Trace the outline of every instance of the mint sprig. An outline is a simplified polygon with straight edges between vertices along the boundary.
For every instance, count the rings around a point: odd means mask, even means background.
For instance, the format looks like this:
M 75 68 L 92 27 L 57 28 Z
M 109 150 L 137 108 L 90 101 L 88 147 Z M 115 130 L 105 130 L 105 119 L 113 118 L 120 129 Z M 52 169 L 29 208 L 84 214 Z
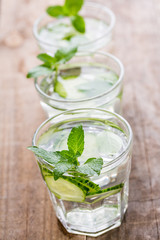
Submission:
M 66 98 L 67 96 L 67 94 L 64 87 L 63 86 L 58 80 L 58 74 L 59 68 L 61 64 L 65 64 L 67 62 L 75 55 L 77 51 L 77 47 L 72 47 L 74 48 L 64 48 L 58 49 L 53 57 L 45 53 L 41 53 L 36 57 L 44 63 L 40 65 L 35 67 L 28 72 L 27 77 L 28 78 L 36 78 L 41 76 L 50 77 L 53 75 L 54 76 L 53 80 L 54 92 L 57 92 L 61 97 Z
M 80 125 L 81 126 L 73 127 L 68 137 L 67 143 L 68 147 L 68 150 L 57 151 L 55 152 L 47 151 L 41 148 L 35 147 L 37 146 L 28 147 L 28 149 L 35 153 L 36 156 L 41 158 L 52 165 L 53 167 L 53 171 L 54 179 L 56 180 L 61 177 L 64 173 L 68 173 L 71 175 L 90 177 L 90 176 L 99 175 L 102 168 L 103 163 L 103 159 L 101 158 L 89 158 L 84 164 L 80 165 L 80 161 L 79 163 L 78 158 L 82 155 L 84 148 L 84 131 L 82 126 Z
M 70 182 L 77 186 L 84 192 L 85 196 L 90 196 L 99 195 L 107 192 L 108 196 L 115 194 L 120 191 L 123 187 L 123 183 L 119 185 L 109 188 L 101 190 L 100 186 L 91 181 L 89 177 L 101 175 L 100 174 L 103 164 L 103 158 L 89 158 L 82 164 L 78 161 L 78 157 L 82 155 L 84 148 L 84 131 L 82 125 L 75 127 L 73 127 L 69 135 L 67 140 L 68 150 L 57 151 L 53 152 L 51 151 L 47 151 L 41 148 L 34 146 L 27 148 L 32 151 L 38 157 L 42 158 L 48 163 L 52 165 L 53 171 L 48 170 L 46 171 L 47 168 L 43 163 L 42 168 L 42 174 L 44 169 L 48 176 L 49 174 L 54 177 L 54 180 L 61 178 L 65 179 Z
M 82 7 L 84 2 L 84 0 L 65 0 L 65 2 L 63 6 L 58 5 L 54 6 L 49 6 L 46 10 L 47 14 L 51 16 L 51 17 L 60 18 L 69 17 L 72 25 L 78 32 L 83 33 L 85 32 L 85 22 L 83 17 L 79 15 L 78 14 L 78 13 Z

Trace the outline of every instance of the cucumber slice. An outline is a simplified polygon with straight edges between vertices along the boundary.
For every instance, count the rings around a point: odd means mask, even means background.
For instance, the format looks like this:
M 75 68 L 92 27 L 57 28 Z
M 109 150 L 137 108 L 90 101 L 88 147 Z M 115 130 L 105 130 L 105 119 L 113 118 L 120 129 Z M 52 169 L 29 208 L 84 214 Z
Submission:
M 99 190 L 93 194 L 91 193 L 87 194 L 86 198 L 96 197 L 107 193 L 108 191 L 109 195 L 112 191 L 112 194 L 111 195 L 116 193 L 120 191 L 122 191 L 120 190 L 124 187 L 124 183 L 120 183 L 120 184 L 113 186 L 112 187 L 100 190 Z
M 46 168 L 42 166 L 41 169 L 42 174 L 44 178 L 47 176 L 51 176 L 52 174 L 52 172 Z
M 121 189 L 116 189 L 111 191 L 98 193 L 96 195 L 96 193 L 92 195 L 88 195 L 87 194 L 86 199 L 88 198 L 97 197 L 101 197 L 105 196 L 105 198 L 109 196 L 113 195 L 121 191 Z
M 59 178 L 59 179 L 55 181 L 53 176 L 46 176 L 45 179 L 45 181 L 50 191 L 55 194 L 56 197 L 63 200 L 70 201 L 79 202 L 83 202 L 85 199 L 85 193 L 77 186 L 69 181 L 62 178 Z
M 66 98 L 67 97 L 67 93 L 63 85 L 61 85 L 63 84 L 57 81 L 56 82 L 54 87 L 54 91 L 60 95 L 58 96 L 64 97 L 62 98 Z
M 104 198 L 108 198 L 108 197 L 113 195 L 121 191 L 121 189 L 117 189 L 115 190 L 114 190 L 104 194 L 100 194 L 88 196 L 88 197 L 92 198 L 90 197 L 100 197 L 98 198 L 97 198 L 91 202 L 86 202 L 88 201 L 84 202 L 88 204 L 93 204 L 98 202 L 104 199 Z

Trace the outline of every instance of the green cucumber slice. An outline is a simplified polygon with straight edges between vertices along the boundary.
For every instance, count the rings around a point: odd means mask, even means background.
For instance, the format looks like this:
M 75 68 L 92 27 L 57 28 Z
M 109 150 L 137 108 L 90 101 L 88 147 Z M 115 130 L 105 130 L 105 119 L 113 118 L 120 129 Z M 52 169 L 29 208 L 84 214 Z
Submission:
M 51 176 L 52 174 L 53 173 L 42 165 L 41 167 L 41 171 L 44 178 L 47 176 Z
M 114 190 L 107 193 L 94 195 L 88 196 L 87 195 L 86 200 L 89 196 L 90 198 L 93 197 L 100 197 L 98 198 L 97 198 L 91 202 L 89 202 L 85 201 L 85 203 L 89 204 L 93 204 L 98 202 L 104 199 L 105 198 L 106 198 L 115 194 L 121 191 L 121 189 L 116 189 L 118 190 Z
M 62 98 L 66 98 L 67 97 L 67 93 L 63 85 L 61 85 L 63 84 L 57 81 L 56 82 L 54 86 L 54 91 L 60 95 L 58 96 L 64 97 Z
M 69 181 L 62 178 L 59 178 L 59 179 L 55 181 L 53 176 L 46 176 L 45 179 L 45 181 L 50 191 L 55 194 L 56 197 L 63 200 L 70 201 L 79 202 L 83 202 L 85 199 L 85 193 L 77 186 Z
M 87 194 L 86 198 L 90 198 L 100 196 L 107 193 L 109 194 L 112 193 L 111 195 L 116 193 L 120 191 L 122 191 L 120 190 L 124 187 L 124 183 L 120 183 L 120 184 L 113 186 L 109 188 L 104 189 L 96 191 L 94 194 L 92 193 Z
M 120 192 L 122 189 L 124 185 L 124 183 L 122 183 L 120 184 L 106 189 L 100 190 L 93 194 L 88 194 L 86 197 L 86 201 L 87 199 L 91 199 L 93 196 L 94 198 L 92 202 L 89 202 L 85 201 L 86 204 L 93 204 L 98 202 L 104 199 L 104 198 L 108 198 L 108 197 L 116 194 Z

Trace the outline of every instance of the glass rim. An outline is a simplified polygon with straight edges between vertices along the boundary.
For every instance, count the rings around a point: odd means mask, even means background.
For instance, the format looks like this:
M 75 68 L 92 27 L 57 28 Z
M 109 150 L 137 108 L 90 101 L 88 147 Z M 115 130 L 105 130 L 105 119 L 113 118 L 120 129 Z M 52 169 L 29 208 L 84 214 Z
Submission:
M 84 7 L 86 5 L 98 7 L 102 9 L 109 15 L 111 19 L 111 23 L 108 27 L 106 31 L 104 32 L 102 36 L 99 37 L 94 40 L 88 41 L 87 43 L 79 44 L 78 47 L 81 47 L 89 45 L 94 43 L 95 42 L 100 40 L 110 33 L 115 25 L 116 19 L 115 14 L 107 7 L 99 3 L 97 3 L 90 1 L 88 1 L 84 3 Z M 59 48 L 59 45 L 54 45 L 44 41 L 39 38 L 38 29 L 37 31 L 39 23 L 47 16 L 50 16 L 45 13 L 42 15 L 34 22 L 33 27 L 33 34 L 37 41 L 42 42 L 40 43 L 45 44 L 51 47 Z
M 72 100 L 68 99 L 65 100 L 61 99 L 57 99 L 53 97 L 48 95 L 42 91 L 37 82 L 38 78 L 35 78 L 34 82 L 36 90 L 43 96 L 48 99 L 56 102 L 63 103 L 81 103 L 91 101 L 104 96 L 111 93 L 114 90 L 120 85 L 123 79 L 124 75 L 124 67 L 122 63 L 118 58 L 113 55 L 109 53 L 106 53 L 102 51 L 90 51 L 86 52 L 85 50 L 84 55 L 76 55 L 72 58 L 76 57 L 91 56 L 94 54 L 102 55 L 110 58 L 116 62 L 119 65 L 120 69 L 120 73 L 118 79 L 118 80 L 111 88 L 106 91 L 102 93 L 89 98 L 81 99 Z
M 126 145 L 125 148 L 119 155 L 109 162 L 105 164 L 102 168 L 103 169 L 107 167 L 113 166 L 115 163 L 119 163 L 123 158 L 127 152 L 129 152 L 130 149 L 132 145 L 133 139 L 133 134 L 132 129 L 130 125 L 127 120 L 120 115 L 104 109 L 98 108 L 78 108 L 76 109 L 68 110 L 56 115 L 49 118 L 42 122 L 37 129 L 34 134 L 32 140 L 32 146 L 36 146 L 36 139 L 37 135 L 42 128 L 52 120 L 62 115 L 75 112 L 77 111 L 77 113 L 80 111 L 96 111 L 94 110 L 98 111 L 103 112 L 115 117 L 121 121 L 121 122 L 125 124 L 129 133 L 129 137 Z M 46 163 L 52 166 L 52 164 L 50 164 L 44 160 Z

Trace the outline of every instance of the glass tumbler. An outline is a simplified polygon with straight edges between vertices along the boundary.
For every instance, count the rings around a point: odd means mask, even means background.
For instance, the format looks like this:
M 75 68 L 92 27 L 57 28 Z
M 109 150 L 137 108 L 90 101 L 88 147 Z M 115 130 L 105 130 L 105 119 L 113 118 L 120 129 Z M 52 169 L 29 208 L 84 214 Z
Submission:
M 112 33 L 115 23 L 115 16 L 113 12 L 109 9 L 103 5 L 89 1 L 85 1 L 83 6 L 79 13 L 80 15 L 84 17 L 85 22 L 86 26 L 86 30 L 84 34 L 79 33 L 75 31 L 72 27 L 64 27 L 71 24 L 68 18 L 63 18 L 59 19 L 51 17 L 45 13 L 40 18 L 35 21 L 33 28 L 33 33 L 36 40 L 42 52 L 46 52 L 52 55 L 56 52 L 56 50 L 62 47 L 69 47 L 78 46 L 78 52 L 91 50 L 95 51 L 107 45 L 111 42 L 112 37 Z M 70 40 L 66 40 L 64 36 L 70 35 L 70 33 L 76 33 Z
M 67 92 L 68 96 L 65 98 L 61 97 L 53 91 L 54 85 L 53 83 L 54 75 L 50 77 L 40 77 L 35 79 L 35 87 L 40 97 L 40 103 L 46 114 L 46 115 L 50 117 L 64 111 L 73 109 L 78 108 L 89 107 L 102 108 L 120 114 L 122 113 L 122 95 L 123 89 L 122 82 L 124 74 L 124 68 L 120 60 L 114 56 L 108 53 L 100 52 L 85 52 L 84 55 L 79 56 L 75 56 L 67 63 L 61 66 L 59 70 L 58 79 L 63 85 Z M 64 74 L 66 74 L 65 79 L 63 77 Z M 78 76 L 71 76 L 76 74 Z
M 69 187 L 65 180 L 69 175 L 65 173 L 63 179 L 55 181 L 53 175 L 54 166 L 43 159 L 39 157 L 36 157 L 43 179 L 47 186 L 52 203 L 58 219 L 59 219 L 68 232 L 96 237 L 110 230 L 120 226 L 128 205 L 129 185 L 129 178 L 131 166 L 132 144 L 132 131 L 130 126 L 124 118 L 117 114 L 105 110 L 92 108 L 84 108 L 64 112 L 49 119 L 42 123 L 35 133 L 33 139 L 33 146 L 37 146 L 49 151 L 60 151 L 67 148 L 67 138 L 71 129 L 82 124 L 84 131 L 84 150 L 79 160 L 81 165 L 87 158 L 100 157 L 103 159 L 103 165 L 100 174 L 101 175 L 89 177 L 91 181 L 100 186 L 101 190 L 95 194 L 83 196 L 79 193 L 79 188 L 71 181 Z M 74 191 L 74 187 L 78 190 Z

